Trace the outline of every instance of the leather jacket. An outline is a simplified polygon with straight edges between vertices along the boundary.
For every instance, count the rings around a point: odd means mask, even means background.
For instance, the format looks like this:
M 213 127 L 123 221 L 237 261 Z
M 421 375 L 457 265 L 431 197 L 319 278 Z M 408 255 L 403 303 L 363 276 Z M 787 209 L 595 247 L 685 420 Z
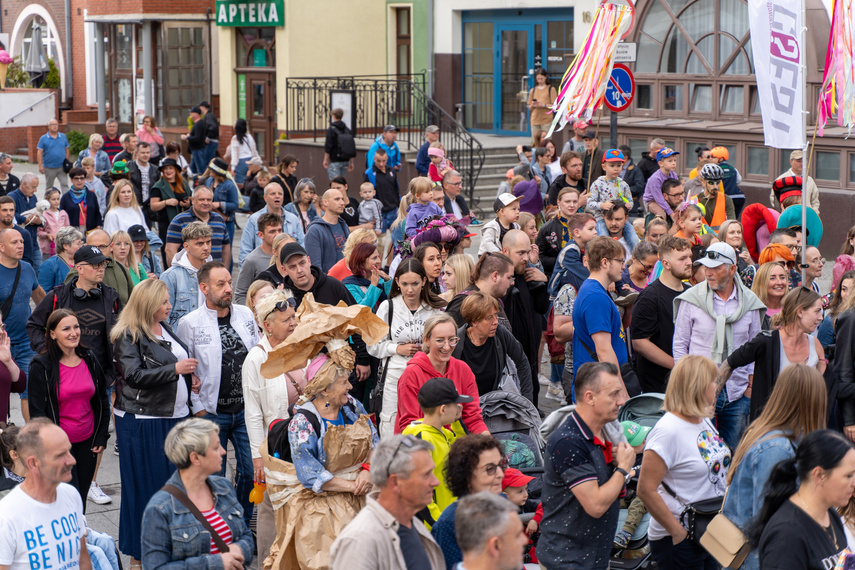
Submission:
M 115 408 L 132 414 L 166 417 L 173 416 L 177 386 L 177 382 L 181 380 L 175 371 L 176 358 L 167 343 L 149 337 L 141 333 L 135 342 L 127 332 L 114 343 L 114 353 L 119 374 L 116 384 L 116 395 Z M 162 328 L 190 354 L 186 346 L 165 322 L 160 322 Z M 191 375 L 185 374 L 182 380 L 187 383 L 188 396 L 191 392 Z

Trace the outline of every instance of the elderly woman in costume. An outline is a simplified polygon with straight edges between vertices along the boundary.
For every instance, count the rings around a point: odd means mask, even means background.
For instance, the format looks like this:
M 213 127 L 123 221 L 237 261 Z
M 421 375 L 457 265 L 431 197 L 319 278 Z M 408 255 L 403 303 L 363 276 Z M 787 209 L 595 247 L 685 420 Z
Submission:
M 271 353 L 261 368 L 262 375 L 273 376 L 301 367 L 314 356 L 305 371 L 307 383 L 288 426 L 291 462 L 283 461 L 285 450 L 278 450 L 271 457 L 267 442 L 261 446 L 269 495 L 274 507 L 278 534 L 264 568 L 325 569 L 329 567 L 329 550 L 335 538 L 365 504 L 367 494 L 372 488 L 368 462 L 371 450 L 379 440 L 378 434 L 361 403 L 348 394 L 351 387 L 348 379 L 355 363 L 355 355 L 346 342 L 349 335 L 359 333 L 368 343 L 376 343 L 388 333 L 388 326 L 365 306 L 333 306 L 316 303 L 312 294 L 307 294 L 297 312 L 298 326 L 290 336 Z M 317 356 L 322 348 L 326 348 L 326 354 Z

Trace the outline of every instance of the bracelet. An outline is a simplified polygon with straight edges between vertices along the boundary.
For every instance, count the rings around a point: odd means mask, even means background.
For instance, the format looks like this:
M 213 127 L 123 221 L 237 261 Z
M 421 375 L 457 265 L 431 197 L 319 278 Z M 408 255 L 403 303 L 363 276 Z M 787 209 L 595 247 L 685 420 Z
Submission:
M 370 464 L 366 463 L 362 463 L 362 470 L 370 472 Z

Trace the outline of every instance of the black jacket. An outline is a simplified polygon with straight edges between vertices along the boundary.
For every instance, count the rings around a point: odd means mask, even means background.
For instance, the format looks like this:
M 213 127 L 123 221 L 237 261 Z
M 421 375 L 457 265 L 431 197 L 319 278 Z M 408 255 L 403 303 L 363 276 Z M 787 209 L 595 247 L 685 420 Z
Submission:
M 563 228 L 557 216 L 541 226 L 536 238 L 536 244 L 539 250 L 539 256 L 544 268 L 544 272 L 546 276 L 551 278 L 557 258 L 561 250 L 561 241 L 563 233 Z
M 839 390 L 837 395 L 843 426 L 850 426 L 855 425 L 855 316 L 851 310 L 839 315 L 835 327 L 835 350 L 833 364 L 838 376 Z
M 591 154 L 587 153 L 583 157 L 583 170 L 582 177 L 586 180 L 592 182 L 596 180 L 605 173 L 602 163 L 605 151 L 598 147 L 593 150 L 593 160 Z
M 655 160 L 655 156 L 651 157 L 649 152 L 642 152 L 642 158 L 637 165 L 644 177 L 645 183 L 659 168 L 658 161 Z
M 9 173 L 7 184 L 5 188 L 5 193 L 0 188 L 0 195 L 7 195 L 16 190 L 20 188 L 20 180 L 14 174 Z
M 642 196 L 646 185 L 646 180 L 638 165 L 634 164 L 634 162 L 631 158 L 623 179 L 630 188 L 633 198 L 638 198 Z
M 206 145 L 206 133 L 207 127 L 204 119 L 194 122 L 187 140 L 190 152 L 204 149 Z
M 531 370 L 528 365 L 528 360 L 521 345 L 505 327 L 499 326 L 493 339 L 497 343 L 500 373 L 504 368 L 506 360 L 509 356 L 516 366 L 520 385 L 520 394 L 536 405 L 534 401 Z M 452 356 L 463 362 L 463 352 L 464 344 L 467 340 L 466 331 L 469 325 L 465 324 L 457 330 L 460 340 L 453 351 Z M 496 377 L 494 385 L 494 390 L 498 388 L 500 377 Z
M 211 109 L 204 115 L 203 120 L 206 129 L 205 136 L 212 141 L 219 140 L 219 126 L 218 122 Z
M 50 358 L 45 353 L 32 358 L 28 380 L 30 417 L 46 417 L 58 425 L 60 424 L 58 391 L 59 381 L 59 363 Z M 107 394 L 107 383 L 103 370 L 92 352 L 84 348 L 82 358 L 86 365 L 95 384 L 95 393 L 90 402 L 94 416 L 94 430 L 90 447 L 105 446 L 109 437 L 110 409 L 109 400 Z
M 165 417 L 171 417 L 173 413 L 178 381 L 183 381 L 175 371 L 176 358 L 169 347 L 163 342 L 141 334 L 135 343 L 129 334 L 125 334 L 114 342 L 115 356 L 120 373 L 115 388 L 116 398 L 114 407 L 129 413 Z M 165 322 L 160 322 L 162 328 L 189 353 L 189 349 L 185 345 Z M 189 395 L 191 391 L 191 375 L 186 373 L 183 377 Z
M 728 364 L 733 370 L 754 362 L 754 371 L 750 407 L 750 422 L 759 416 L 770 396 L 780 370 L 780 334 L 778 330 L 773 331 L 762 331 L 750 341 L 733 351 L 727 359 Z M 812 337 L 808 340 L 813 341 Z
M 274 288 L 277 288 L 284 283 L 284 279 L 279 272 L 275 264 L 269 267 L 260 273 L 256 276 L 255 280 L 262 280 L 267 281 L 272 284 Z
M 128 164 L 130 180 L 134 190 L 138 204 L 149 213 L 149 201 L 143 201 L 142 188 L 142 182 L 141 171 L 135 160 Z M 160 172 L 157 166 L 151 163 L 148 166 L 150 183 L 148 188 L 151 189 L 160 178 Z
M 335 121 L 330 124 L 326 133 L 324 148 L 324 152 L 329 154 L 331 162 L 345 162 L 349 160 L 349 158 L 343 158 L 341 152 L 341 146 L 338 139 L 338 135 L 342 133 L 346 133 L 350 131 L 346 124 L 342 121 Z
M 33 311 L 26 325 L 26 330 L 30 340 L 31 347 L 37 354 L 42 352 L 45 347 L 45 329 L 48 318 L 55 309 L 71 308 L 73 292 L 77 284 L 77 278 L 56 287 L 46 295 Z M 110 286 L 102 285 L 103 314 L 106 318 L 106 328 L 108 336 L 117 320 L 121 307 L 118 293 Z M 113 346 L 108 339 L 104 339 L 109 363 L 101 363 L 108 377 L 113 379 Z
M 553 206 L 557 206 L 557 199 L 558 195 L 563 188 L 571 186 L 566 181 L 566 176 L 562 174 L 549 185 L 547 192 L 547 205 Z M 579 181 L 577 187 L 581 195 L 588 187 L 587 180 L 583 178 Z
M 297 302 L 298 308 L 307 293 L 312 293 L 316 302 L 332 305 L 336 305 L 340 301 L 344 301 L 348 306 L 357 304 L 344 284 L 336 279 L 321 272 L 318 268 L 313 266 L 311 270 L 314 277 L 314 285 L 308 290 L 302 290 L 295 287 L 291 278 L 286 276 L 283 281 L 284 287 L 291 290 Z M 370 359 L 366 346 L 360 335 L 353 334 L 350 340 L 350 344 L 356 355 L 357 364 L 364 365 L 369 365 Z M 270 270 L 276 271 L 274 267 Z
M 533 371 L 536 371 L 538 366 L 540 341 L 545 324 L 544 317 L 549 307 L 549 296 L 547 283 L 531 281 L 525 281 L 525 274 L 516 274 L 514 284 L 508 290 L 504 299 L 504 305 L 506 313 L 510 322 L 513 335 L 521 344 Z
M 469 216 L 470 212 L 466 200 L 460 193 L 453 201 L 457 203 L 463 217 Z M 448 195 L 444 195 L 444 209 L 445 213 L 450 214 L 454 213 L 452 205 L 452 200 Z

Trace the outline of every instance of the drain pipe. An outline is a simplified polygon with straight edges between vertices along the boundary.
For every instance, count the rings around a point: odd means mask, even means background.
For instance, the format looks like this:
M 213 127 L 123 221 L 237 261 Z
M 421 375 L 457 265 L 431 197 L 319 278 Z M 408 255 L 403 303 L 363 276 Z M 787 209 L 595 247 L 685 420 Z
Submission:
M 427 33 L 428 39 L 427 43 L 428 61 L 428 79 L 427 92 L 431 98 L 434 98 L 434 51 L 433 47 L 434 41 L 433 32 L 434 26 L 434 0 L 427 0 Z
M 65 0 L 65 29 L 66 43 L 65 47 L 66 61 L 66 72 L 65 93 L 64 101 L 67 103 L 69 95 L 69 90 L 73 83 L 73 70 L 71 48 L 72 44 L 71 39 L 71 4 L 70 0 Z

